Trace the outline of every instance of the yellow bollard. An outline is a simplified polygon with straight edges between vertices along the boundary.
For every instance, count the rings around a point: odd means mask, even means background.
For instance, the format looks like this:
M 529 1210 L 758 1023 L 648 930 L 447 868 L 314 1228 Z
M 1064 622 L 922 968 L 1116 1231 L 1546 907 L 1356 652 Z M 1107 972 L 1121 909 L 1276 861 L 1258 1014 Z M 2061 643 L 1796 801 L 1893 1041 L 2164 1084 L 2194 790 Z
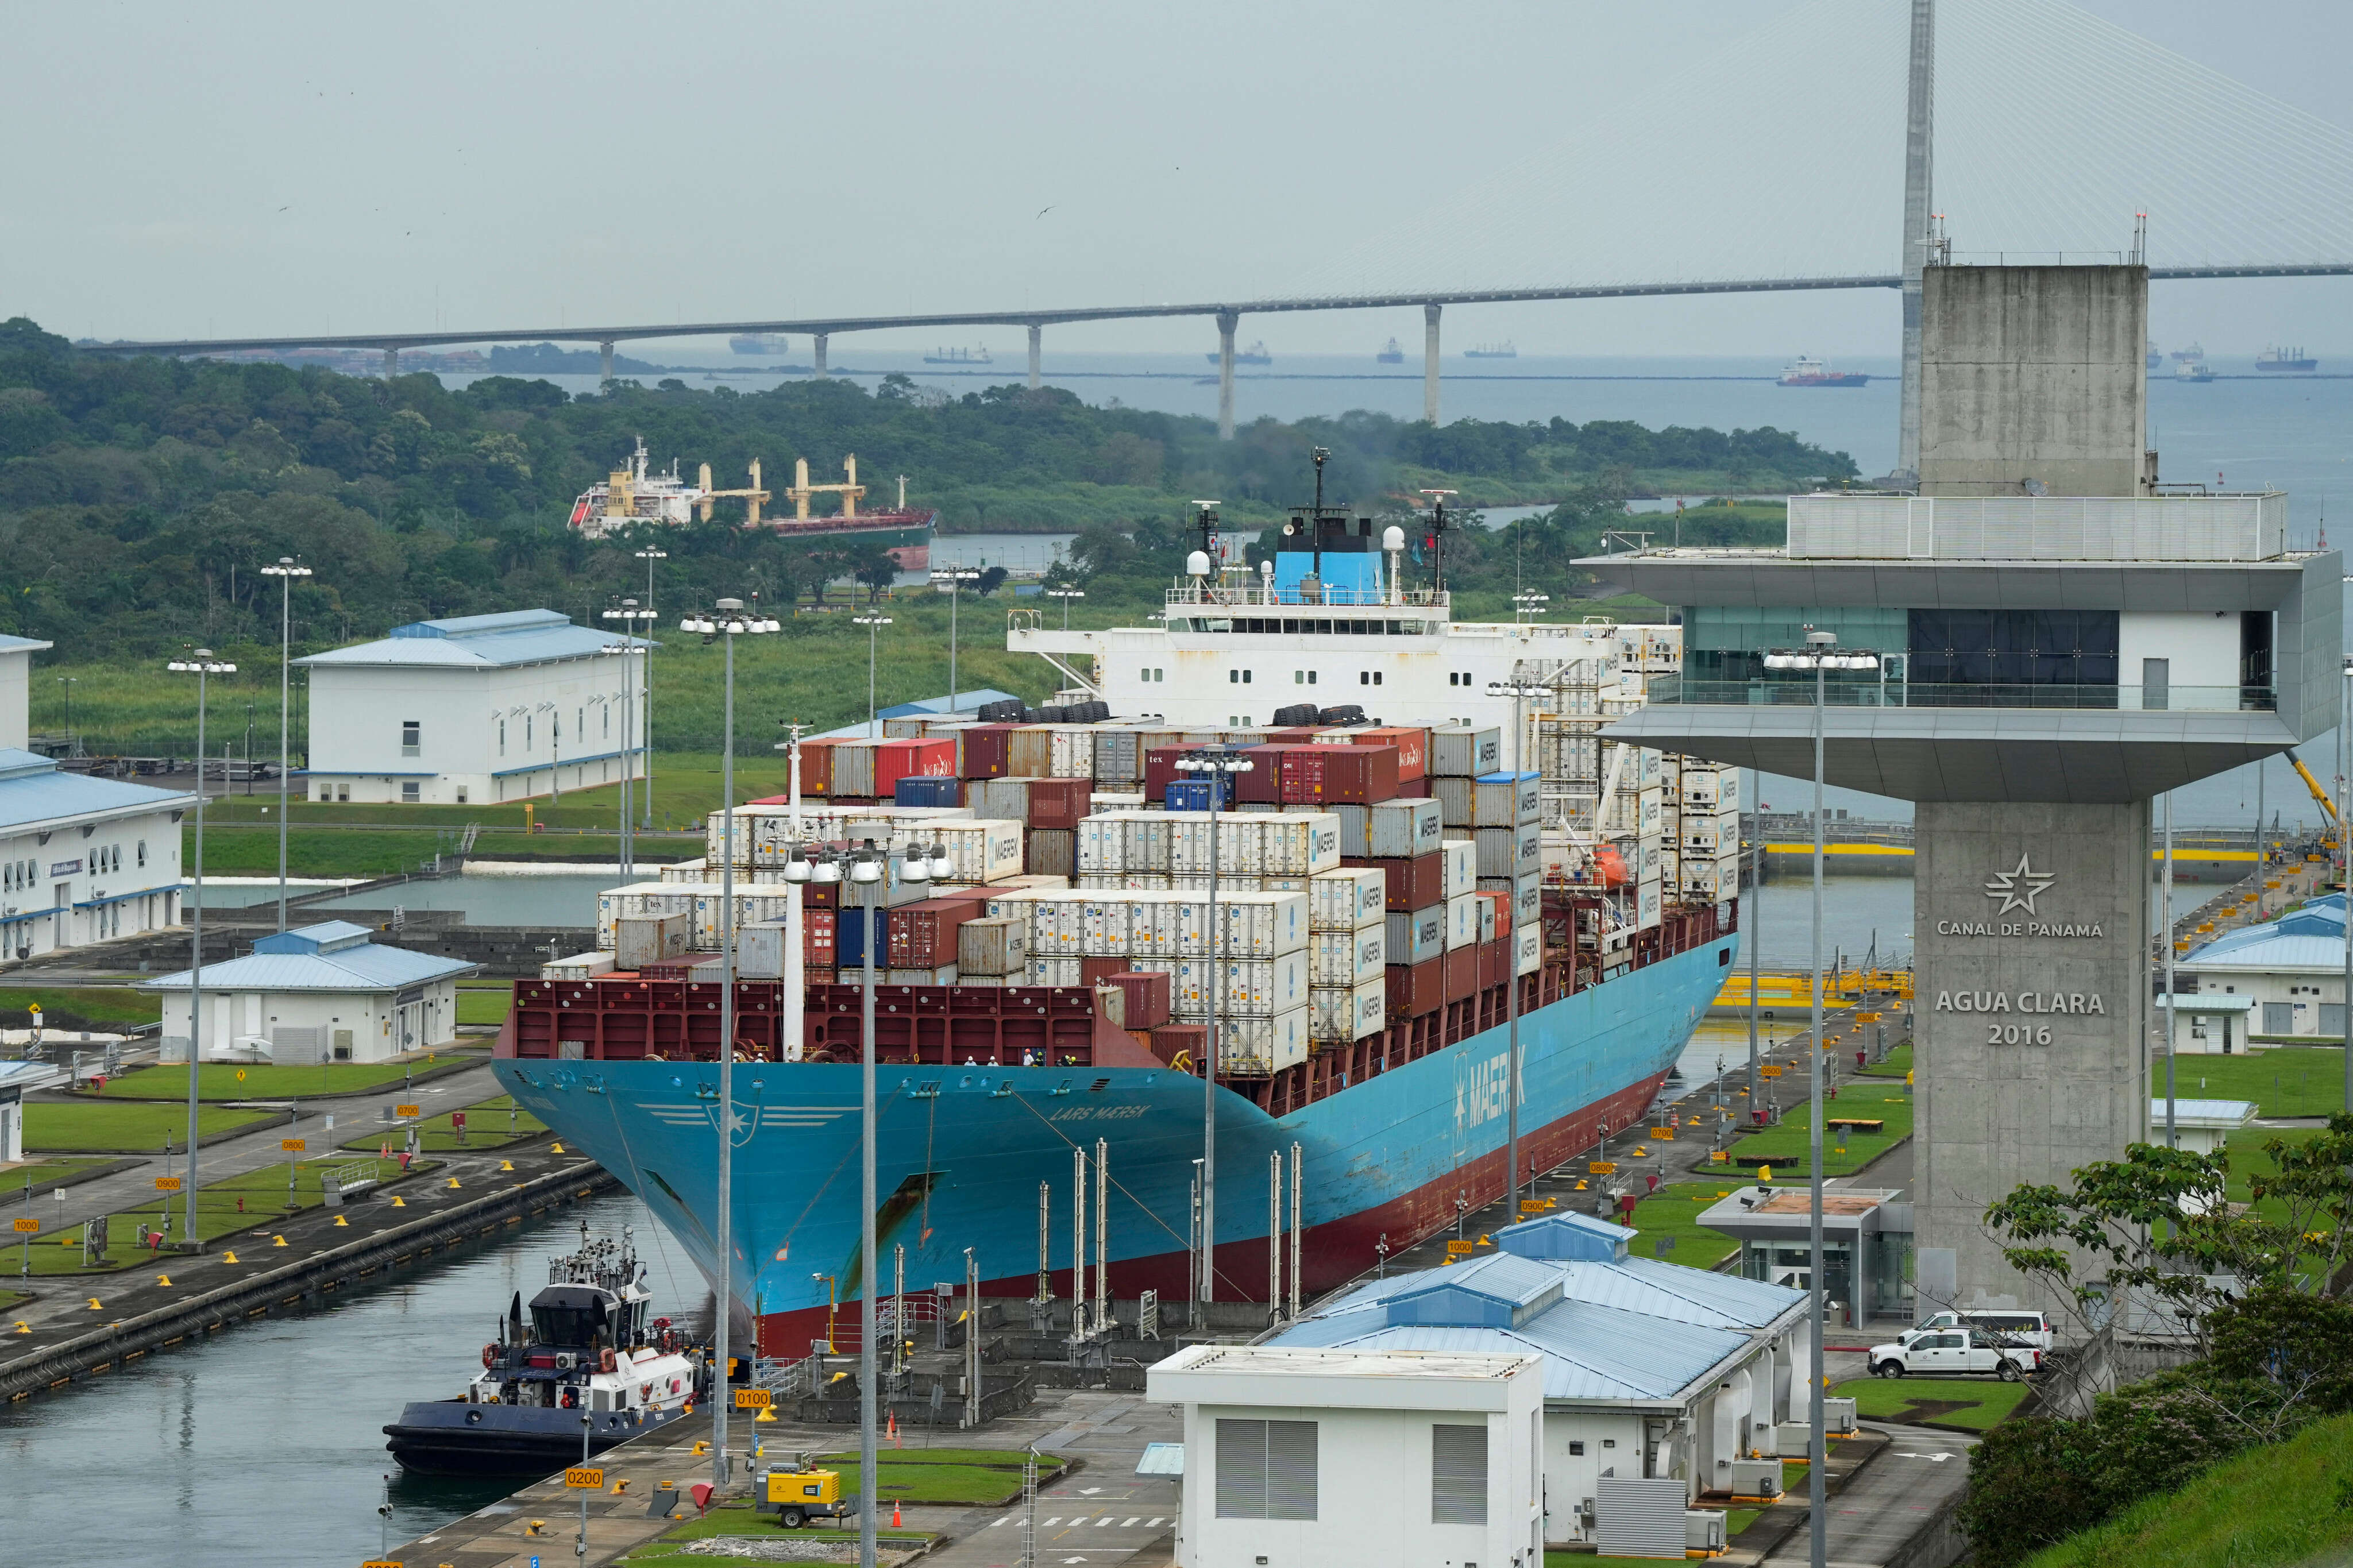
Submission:
M 710 1447 L 707 1441 L 697 1440 L 693 1445 L 690 1454 L 693 1457 L 700 1457 L 707 1455 L 710 1451 Z
M 755 1424 L 764 1423 L 773 1423 L 776 1420 L 772 1408 L 764 1406 L 754 1419 Z
M 233 1265 L 239 1261 L 233 1250 L 227 1250 L 223 1253 L 221 1262 Z
M 502 1160 L 501 1169 L 501 1173 L 512 1173 L 514 1168 L 511 1160 Z
M 289 1245 L 282 1234 L 273 1236 L 271 1246 L 275 1247 L 285 1247 Z
M 460 1185 L 459 1182 L 456 1177 L 452 1176 L 448 1180 L 448 1187 L 452 1190 L 459 1189 Z
M 103 1310 L 101 1305 L 98 1298 L 92 1297 L 88 1300 L 88 1310 Z
M 33 1332 L 27 1321 L 20 1320 L 15 1323 L 14 1332 L 20 1335 L 28 1335 Z
M 565 1151 L 560 1141 L 554 1142 L 551 1146 L 551 1152 L 554 1153 L 564 1153 Z
M 335 1227 L 348 1227 L 347 1216 L 338 1214 L 333 1223 Z
M 160 1287 L 172 1287 L 173 1283 L 167 1275 L 158 1274 L 157 1282 Z
M 398 1207 L 405 1207 L 405 1198 L 396 1194 L 391 1200 L 392 1206 Z
M 622 1478 L 616 1480 L 610 1489 L 611 1495 L 622 1495 L 626 1493 L 629 1484 L 628 1478 Z
M 544 1534 L 546 1521 L 543 1520 L 533 1520 L 527 1524 L 525 1532 L 526 1536 L 537 1537 Z

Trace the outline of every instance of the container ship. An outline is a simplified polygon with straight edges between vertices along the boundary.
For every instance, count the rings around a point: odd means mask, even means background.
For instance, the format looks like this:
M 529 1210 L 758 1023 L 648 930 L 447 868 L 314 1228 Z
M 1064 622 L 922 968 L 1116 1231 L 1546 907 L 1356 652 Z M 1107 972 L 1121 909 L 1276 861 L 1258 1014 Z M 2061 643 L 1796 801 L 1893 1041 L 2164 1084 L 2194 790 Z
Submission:
M 682 526 L 694 521 L 711 521 L 721 500 L 743 500 L 744 528 L 764 528 L 780 536 L 814 540 L 849 536 L 880 545 L 906 571 L 926 570 L 936 510 L 907 506 L 903 476 L 895 509 L 860 510 L 858 503 L 868 492 L 858 481 L 855 454 L 845 458 L 846 482 L 811 484 L 806 459 L 797 459 L 795 483 L 783 493 L 793 505 L 792 516 L 763 516 L 763 508 L 774 496 L 763 486 L 762 465 L 756 458 L 750 464 L 747 488 L 715 489 L 710 464 L 701 465 L 697 481 L 682 479 L 675 460 L 668 473 L 650 470 L 649 453 L 641 436 L 628 462 L 576 498 L 568 525 L 591 538 L 602 538 L 633 526 Z M 839 495 L 842 510 L 833 514 L 812 513 L 811 501 L 822 495 Z
M 1777 384 L 1785 387 L 1857 387 L 1866 385 L 1870 378 L 1869 374 L 1834 371 L 1822 360 L 1802 355 L 1786 369 Z
M 1071 1293 L 1077 1227 L 1107 1261 L 1112 1292 L 1187 1298 L 1207 1256 L 1215 1300 L 1266 1300 L 1274 1204 L 1296 1205 L 1300 1286 L 1316 1292 L 1355 1277 L 1504 1191 L 1508 1009 L 1518 991 L 1523 1169 L 1543 1170 L 1640 1124 L 1735 959 L 1738 842 L 1737 772 L 1608 741 L 1606 727 L 1680 668 L 1679 627 L 1453 622 L 1442 579 L 1405 586 L 1402 531 L 1314 510 L 1299 517 L 1260 572 L 1222 562 L 1208 527 L 1156 625 L 1089 631 L 1017 624 L 1008 647 L 1050 659 L 1072 682 L 1052 705 L 893 720 L 884 739 L 803 743 L 797 795 L 713 816 L 702 858 L 600 899 L 598 948 L 518 983 L 494 1065 L 518 1100 L 625 1182 L 714 1277 L 717 1136 L 733 1142 L 733 1309 L 756 1322 L 761 1354 L 796 1360 L 852 1331 L 828 1310 L 870 1288 L 926 1291 L 974 1267 L 992 1294 Z M 858 1251 L 860 976 L 876 961 L 880 1282 L 861 1279 Z M 897 860 L 861 910 L 844 884 L 786 883 L 784 869 L 811 844 L 918 845 L 938 875 L 918 883 Z M 718 1103 L 720 929 L 739 930 L 732 1105 Z M 1201 745 L 1233 747 L 1252 764 L 1221 803 L 1175 763 Z M 1207 1121 L 1215 1127 L 1214 1235 L 1203 1242 L 1197 1173 Z M 1521 712 L 1485 689 L 1509 679 L 1545 688 Z

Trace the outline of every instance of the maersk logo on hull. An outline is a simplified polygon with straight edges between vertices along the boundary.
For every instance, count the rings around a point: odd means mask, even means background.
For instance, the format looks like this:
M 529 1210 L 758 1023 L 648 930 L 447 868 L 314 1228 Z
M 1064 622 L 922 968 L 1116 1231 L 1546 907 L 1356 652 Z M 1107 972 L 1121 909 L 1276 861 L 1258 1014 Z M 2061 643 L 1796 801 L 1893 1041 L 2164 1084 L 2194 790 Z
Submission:
M 1508 1051 L 1477 1062 L 1465 1061 L 1458 1068 L 1456 1080 L 1456 1128 L 1458 1135 L 1506 1115 L 1509 1077 Z M 1521 1102 L 1527 1103 L 1525 1076 L 1521 1087 Z

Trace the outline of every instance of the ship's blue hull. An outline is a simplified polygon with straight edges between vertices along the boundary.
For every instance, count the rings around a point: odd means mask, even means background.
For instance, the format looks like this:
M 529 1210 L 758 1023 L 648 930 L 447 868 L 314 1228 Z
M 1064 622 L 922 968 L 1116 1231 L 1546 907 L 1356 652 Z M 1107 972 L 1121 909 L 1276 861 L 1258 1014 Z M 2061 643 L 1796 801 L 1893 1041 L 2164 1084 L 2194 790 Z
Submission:
M 1205 1089 L 1199 1079 L 1167 1069 L 883 1067 L 878 1069 L 878 1223 L 884 1291 L 893 1285 L 894 1247 L 904 1247 L 907 1290 L 963 1279 L 967 1247 L 997 1292 L 1028 1294 L 1038 1269 L 1039 1186 L 1050 1187 L 1049 1253 L 1057 1295 L 1071 1295 L 1072 1152 L 1107 1143 L 1110 1194 L 1108 1241 L 1115 1292 L 1185 1296 L 1194 1169 L 1202 1150 Z M 1507 1031 L 1500 1026 L 1274 1118 L 1234 1092 L 1216 1092 L 1219 1298 L 1264 1299 L 1271 1154 L 1303 1151 L 1303 1286 L 1311 1292 L 1356 1276 L 1377 1260 L 1455 1222 L 1458 1200 L 1479 1206 L 1503 1191 Z M 738 1307 L 760 1319 L 766 1352 L 799 1354 L 826 1331 L 827 1300 L 858 1299 L 860 1067 L 820 1063 L 753 1063 L 734 1067 L 733 1278 Z M 1729 968 L 1737 939 L 1727 935 L 1524 1016 L 1523 1168 L 1545 1169 L 1641 1118 Z M 710 1278 L 715 1271 L 717 1064 L 702 1062 L 500 1059 L 496 1071 L 515 1099 L 639 1195 Z

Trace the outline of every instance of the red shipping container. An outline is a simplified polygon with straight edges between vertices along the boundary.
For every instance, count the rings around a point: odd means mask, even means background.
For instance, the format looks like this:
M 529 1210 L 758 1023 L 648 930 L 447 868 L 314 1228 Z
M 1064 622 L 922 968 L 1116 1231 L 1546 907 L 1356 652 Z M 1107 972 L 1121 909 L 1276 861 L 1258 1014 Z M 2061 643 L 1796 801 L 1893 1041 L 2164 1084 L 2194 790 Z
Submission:
M 1148 973 L 1130 970 L 1107 975 L 1102 984 L 1114 986 L 1124 993 L 1124 1017 L 1120 1026 L 1130 1030 L 1149 1029 L 1169 1022 L 1171 1016 L 1171 976 L 1164 973 Z
M 1160 1059 L 1173 1066 L 1181 1056 L 1189 1068 L 1196 1071 L 1207 1053 L 1208 1029 L 1206 1025 L 1172 1024 L 1156 1026 L 1150 1030 L 1153 1052 Z
M 1127 960 L 1119 958 L 1097 957 L 1082 957 L 1081 962 L 1081 979 L 1083 985 L 1090 987 L 1108 982 L 1116 976 L 1129 972 Z
M 1010 773 L 1009 737 L 1016 726 L 1008 724 L 979 724 L 965 728 L 962 736 L 961 776 L 971 779 L 1005 776 Z
M 1419 799 L 1429 798 L 1430 795 L 1430 778 L 1424 776 L 1409 779 L 1400 779 L 1394 799 Z
M 1074 830 L 1079 820 L 1090 814 L 1093 781 L 1089 778 L 1050 778 L 1032 780 L 1028 786 L 1028 826 L 1038 830 Z
M 1387 879 L 1387 911 L 1409 913 L 1443 901 L 1443 855 L 1435 852 L 1409 858 L 1342 858 L 1344 868 L 1381 868 Z
M 1506 939 L 1477 944 L 1478 963 L 1478 984 L 1482 991 L 1503 985 L 1506 981 L 1512 958 L 1512 943 Z
M 1233 800 L 1238 803 L 1277 805 L 1282 803 L 1283 758 L 1289 747 L 1267 744 L 1246 748 L 1243 753 L 1253 764 L 1250 770 L 1234 776 Z
M 1498 940 L 1502 940 L 1512 928 L 1514 894 L 1491 890 L 1477 895 L 1489 900 L 1494 905 L 1493 928 Z
M 1390 1023 L 1438 1012 L 1444 1002 L 1443 975 L 1444 958 L 1432 958 L 1418 965 L 1390 965 L 1385 972 L 1388 1016 Z
M 874 788 L 878 797 L 892 794 L 897 781 L 902 777 L 954 777 L 955 771 L 955 742 L 945 739 L 901 739 L 878 742 L 874 749 Z
M 1439 962 L 1444 965 L 1443 994 L 1446 1001 L 1452 1002 L 1468 999 L 1477 992 L 1480 975 L 1479 951 L 1474 945 L 1452 949 Z
M 828 796 L 831 794 L 834 748 L 841 742 L 826 740 L 808 740 L 801 743 L 802 788 L 804 795 Z
M 978 917 L 985 905 L 970 899 L 936 898 L 886 910 L 885 921 L 889 968 L 933 969 L 955 963 L 958 945 L 957 929 L 967 921 Z
M 805 900 L 802 920 L 804 931 L 804 973 L 820 967 L 830 972 L 837 963 L 837 916 L 834 910 L 811 909 Z
M 1372 747 L 1393 746 L 1398 751 L 1398 775 L 1399 781 L 1422 779 L 1425 775 L 1428 749 L 1428 731 L 1418 727 L 1385 726 L 1355 731 L 1351 737 L 1351 744 Z
M 1265 731 L 1262 743 L 1282 745 L 1303 745 L 1314 743 L 1315 730 L 1311 727 L 1288 727 Z
M 1194 748 L 1177 746 L 1151 748 L 1145 752 L 1145 785 L 1147 801 L 1153 803 L 1164 802 L 1167 785 L 1189 775 L 1178 773 L 1175 763 Z
M 1395 748 L 1311 744 L 1284 750 L 1282 763 L 1282 803 L 1287 805 L 1369 804 L 1395 799 L 1398 784 L 1398 753 Z

